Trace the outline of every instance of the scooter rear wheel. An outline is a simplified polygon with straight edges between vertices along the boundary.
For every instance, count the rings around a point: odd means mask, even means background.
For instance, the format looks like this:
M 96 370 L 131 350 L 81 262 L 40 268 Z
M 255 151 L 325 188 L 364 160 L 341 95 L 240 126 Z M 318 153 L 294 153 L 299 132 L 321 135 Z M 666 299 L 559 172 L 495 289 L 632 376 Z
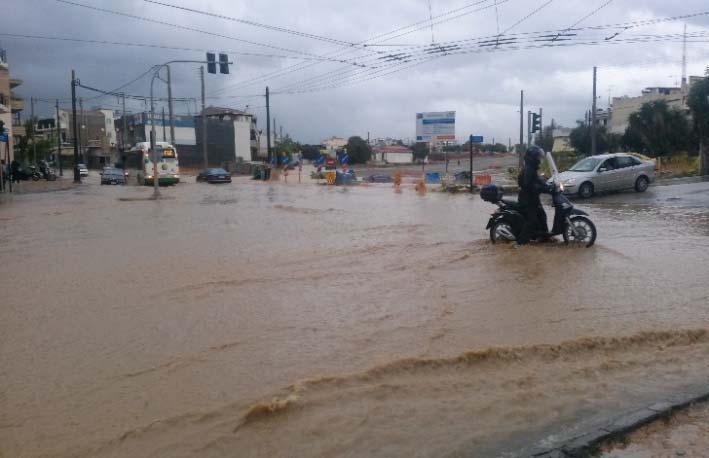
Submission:
M 565 243 L 580 246 L 591 247 L 595 242 L 597 235 L 596 227 L 591 220 L 583 216 L 575 216 L 570 219 L 571 224 L 566 227 L 562 235 Z
M 508 222 L 504 220 L 495 222 L 490 229 L 490 239 L 492 243 L 505 243 L 514 242 L 516 239 L 512 225 Z

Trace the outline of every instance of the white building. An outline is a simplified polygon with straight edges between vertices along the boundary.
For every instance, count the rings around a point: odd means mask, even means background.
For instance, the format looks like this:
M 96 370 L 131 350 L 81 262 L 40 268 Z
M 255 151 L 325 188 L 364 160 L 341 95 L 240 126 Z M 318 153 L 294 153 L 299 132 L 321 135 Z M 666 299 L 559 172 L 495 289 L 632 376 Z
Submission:
M 329 138 L 322 141 L 322 143 L 326 150 L 329 155 L 335 157 L 337 150 L 344 148 L 347 144 L 347 140 L 343 138 L 333 136 Z
M 408 147 L 393 145 L 395 146 L 386 146 L 373 148 L 372 158 L 375 162 L 379 162 L 391 164 L 409 164 L 413 163 L 413 153 Z

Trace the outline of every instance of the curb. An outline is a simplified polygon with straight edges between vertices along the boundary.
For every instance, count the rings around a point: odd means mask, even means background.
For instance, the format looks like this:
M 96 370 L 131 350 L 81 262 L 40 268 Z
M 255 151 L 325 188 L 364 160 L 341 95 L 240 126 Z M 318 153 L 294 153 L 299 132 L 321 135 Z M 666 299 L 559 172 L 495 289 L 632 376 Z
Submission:
M 709 181 L 709 177 L 705 176 L 694 176 L 692 177 L 668 178 L 657 178 L 654 183 L 655 186 L 667 186 L 685 184 L 699 183 Z
M 683 393 L 668 399 L 662 400 L 641 409 L 628 412 L 616 418 L 606 425 L 592 429 L 571 439 L 564 444 L 553 448 L 533 452 L 528 456 L 536 458 L 583 458 L 592 456 L 599 451 L 599 447 L 604 443 L 618 440 L 641 427 L 662 418 L 667 418 L 679 411 L 699 403 L 709 401 L 709 393 L 698 395 Z

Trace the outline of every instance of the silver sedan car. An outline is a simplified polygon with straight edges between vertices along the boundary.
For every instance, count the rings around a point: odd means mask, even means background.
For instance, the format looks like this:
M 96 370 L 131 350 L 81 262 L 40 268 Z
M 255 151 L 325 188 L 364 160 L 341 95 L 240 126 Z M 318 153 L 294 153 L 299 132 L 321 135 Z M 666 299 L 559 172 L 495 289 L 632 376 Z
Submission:
M 587 157 L 578 162 L 568 170 L 559 175 L 566 194 L 576 194 L 583 198 L 588 198 L 599 192 L 634 189 L 638 192 L 644 192 L 654 179 L 655 164 L 651 161 L 643 161 L 633 155 L 622 153 L 606 154 Z

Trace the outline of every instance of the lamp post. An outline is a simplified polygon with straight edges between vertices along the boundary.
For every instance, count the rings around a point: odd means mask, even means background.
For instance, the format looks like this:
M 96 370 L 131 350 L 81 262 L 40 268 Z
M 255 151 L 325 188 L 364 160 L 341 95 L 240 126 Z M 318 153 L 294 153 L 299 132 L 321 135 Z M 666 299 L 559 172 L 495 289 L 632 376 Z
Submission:
M 169 75 L 169 65 L 175 63 L 187 63 L 214 64 L 210 61 L 190 60 L 172 60 L 167 62 L 160 64 L 154 66 L 155 72 L 151 78 L 150 93 L 150 107 L 151 129 L 150 140 L 151 150 L 153 154 L 153 171 L 154 191 L 153 198 L 158 199 L 160 195 L 159 186 L 157 160 L 157 152 L 155 146 L 156 136 L 154 120 L 155 121 L 153 89 L 155 79 L 157 78 L 167 83 L 168 87 L 168 104 L 172 106 L 171 81 Z M 220 73 L 228 73 L 228 66 L 234 62 L 229 62 L 225 54 L 222 63 L 220 54 Z M 164 67 L 168 68 L 168 80 L 162 80 L 159 75 L 160 70 Z M 202 92 L 204 95 L 204 85 L 202 83 Z M 203 106 L 204 104 L 204 96 L 203 94 Z M 170 119 L 171 124 L 172 126 L 172 119 Z M 204 112 L 201 114 L 204 116 Z
M 150 147 L 153 159 L 153 183 L 154 187 L 153 198 L 157 200 L 160 196 L 159 185 L 158 170 L 157 161 L 158 163 L 157 151 L 155 145 L 155 136 L 156 138 L 155 125 L 154 101 L 153 92 L 154 82 L 157 77 L 159 77 L 159 72 L 162 66 L 158 66 L 151 79 L 150 92 L 150 116 L 151 120 Z

